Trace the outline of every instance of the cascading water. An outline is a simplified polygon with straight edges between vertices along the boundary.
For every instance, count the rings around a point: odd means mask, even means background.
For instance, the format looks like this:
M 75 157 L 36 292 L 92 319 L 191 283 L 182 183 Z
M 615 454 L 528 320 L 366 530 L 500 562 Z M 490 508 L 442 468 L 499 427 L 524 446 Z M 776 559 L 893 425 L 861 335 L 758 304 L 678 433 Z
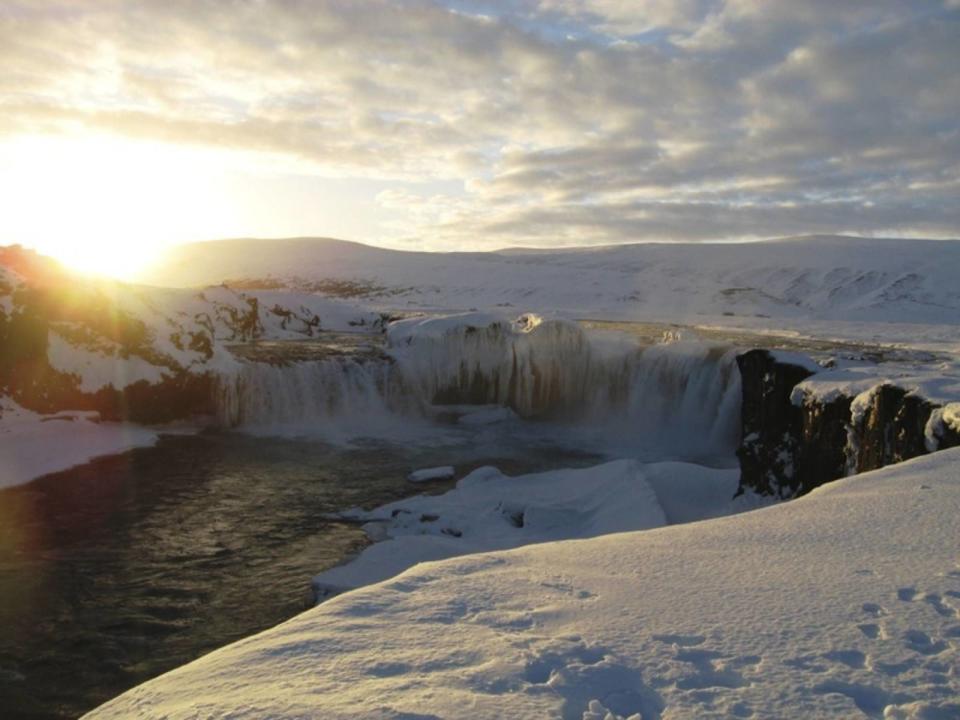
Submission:
M 588 333 L 575 323 L 524 316 L 516 321 L 476 315 L 403 321 L 392 326 L 388 334 L 388 358 L 358 361 L 342 357 L 278 365 L 245 361 L 238 372 L 221 380 L 218 401 L 220 424 L 258 432 L 296 432 L 340 436 L 347 432 L 376 435 L 376 424 L 386 418 L 404 421 L 427 418 L 438 406 L 493 405 L 509 407 L 522 418 L 559 419 L 588 423 L 593 430 L 607 424 L 621 434 L 644 439 L 646 443 L 681 444 L 693 452 L 735 448 L 739 431 L 740 381 L 734 349 L 695 342 L 672 342 L 643 347 L 619 335 L 615 338 Z
M 346 418 L 376 417 L 395 411 L 389 404 L 392 369 L 389 363 L 372 361 L 358 362 L 344 357 L 279 365 L 260 362 L 244 362 L 236 373 L 220 379 L 217 397 L 217 418 L 221 426 L 268 432 L 296 431 L 311 428 L 318 431 L 328 430 Z
M 739 442 L 741 394 L 740 376 L 736 363 L 737 349 L 700 343 L 678 342 L 651 346 L 642 350 L 632 367 L 626 407 L 627 426 L 630 433 L 683 454 L 687 449 L 699 452 L 715 452 L 735 448 Z

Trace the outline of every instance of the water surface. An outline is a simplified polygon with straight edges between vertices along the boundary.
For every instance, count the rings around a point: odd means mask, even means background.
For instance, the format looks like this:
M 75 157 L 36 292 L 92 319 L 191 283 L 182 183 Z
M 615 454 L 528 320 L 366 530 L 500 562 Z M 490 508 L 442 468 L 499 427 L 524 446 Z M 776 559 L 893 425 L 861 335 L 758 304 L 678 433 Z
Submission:
M 465 444 L 432 448 L 374 442 L 350 447 L 332 446 L 319 441 L 251 437 L 239 434 L 214 433 L 195 436 L 165 436 L 155 448 L 136 450 L 0 492 L 0 705 L 4 718 L 73 718 L 131 687 L 223 645 L 282 622 L 311 605 L 310 578 L 362 548 L 366 541 L 359 527 L 325 521 L 321 515 L 359 505 L 371 507 L 422 491 L 404 480 L 410 469 L 454 463 L 460 473 L 488 462 L 512 473 L 592 463 L 595 457 L 560 449 L 547 443 L 505 443 L 495 449 Z

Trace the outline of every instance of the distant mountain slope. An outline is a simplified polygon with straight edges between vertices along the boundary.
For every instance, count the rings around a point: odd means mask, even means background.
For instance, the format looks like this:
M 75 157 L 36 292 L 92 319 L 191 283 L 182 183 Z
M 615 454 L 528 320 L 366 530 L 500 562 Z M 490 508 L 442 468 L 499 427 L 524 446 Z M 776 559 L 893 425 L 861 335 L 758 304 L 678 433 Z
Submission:
M 283 288 L 370 299 L 396 307 L 460 309 L 510 304 L 528 310 L 555 310 L 581 315 L 668 319 L 723 315 L 960 324 L 960 241 L 810 236 L 744 244 L 647 244 L 555 250 L 514 249 L 488 253 L 445 253 L 401 252 L 330 239 L 230 240 L 191 244 L 176 248 L 142 279 L 157 285 L 190 286 L 226 283 L 243 288 Z

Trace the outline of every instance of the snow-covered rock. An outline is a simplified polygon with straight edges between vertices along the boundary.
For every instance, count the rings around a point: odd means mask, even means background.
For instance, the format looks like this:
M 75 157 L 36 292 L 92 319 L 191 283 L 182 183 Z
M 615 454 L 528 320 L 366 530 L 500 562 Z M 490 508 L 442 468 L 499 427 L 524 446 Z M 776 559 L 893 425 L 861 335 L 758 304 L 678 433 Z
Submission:
M 749 506 L 753 499 L 731 501 L 737 482 L 737 471 L 710 469 L 686 463 L 643 464 L 632 460 L 618 460 L 593 468 L 552 471 L 510 478 L 492 467 L 481 467 L 460 480 L 455 489 L 438 496 L 420 496 L 392 503 L 370 512 L 350 511 L 341 515 L 342 519 L 363 523 L 372 539 L 379 541 L 346 565 L 329 570 L 313 579 L 318 598 L 385 579 L 419 562 L 464 554 L 509 548 L 534 543 L 596 536 L 601 534 L 658 527 L 675 522 L 726 514 Z M 659 500 L 662 493 L 669 515 Z
M 743 435 L 738 453 L 742 469 L 741 489 L 784 498 L 794 497 L 837 478 L 874 469 L 960 444 L 960 437 L 942 421 L 955 404 L 949 401 L 960 397 L 960 368 L 955 361 L 924 365 L 899 362 L 879 363 L 863 361 L 825 368 L 800 354 L 752 350 L 737 357 L 744 390 L 742 413 Z

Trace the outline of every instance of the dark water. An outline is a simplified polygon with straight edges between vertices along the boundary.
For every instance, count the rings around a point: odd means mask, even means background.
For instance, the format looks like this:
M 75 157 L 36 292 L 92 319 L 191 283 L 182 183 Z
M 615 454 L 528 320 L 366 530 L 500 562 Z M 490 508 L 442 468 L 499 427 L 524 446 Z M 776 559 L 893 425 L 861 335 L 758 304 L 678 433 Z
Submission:
M 512 473 L 589 463 L 593 458 L 543 446 L 491 452 L 464 447 L 431 449 L 379 444 L 345 449 L 307 441 L 256 438 L 230 434 L 164 437 L 156 447 L 134 451 L 0 492 L 0 715 L 4 718 L 73 718 L 131 687 L 230 642 L 279 623 L 310 606 L 309 578 L 336 564 L 366 544 L 360 528 L 324 521 L 320 514 L 359 505 L 372 507 L 422 490 L 404 481 L 411 468 L 454 463 L 460 472 L 488 462 Z

